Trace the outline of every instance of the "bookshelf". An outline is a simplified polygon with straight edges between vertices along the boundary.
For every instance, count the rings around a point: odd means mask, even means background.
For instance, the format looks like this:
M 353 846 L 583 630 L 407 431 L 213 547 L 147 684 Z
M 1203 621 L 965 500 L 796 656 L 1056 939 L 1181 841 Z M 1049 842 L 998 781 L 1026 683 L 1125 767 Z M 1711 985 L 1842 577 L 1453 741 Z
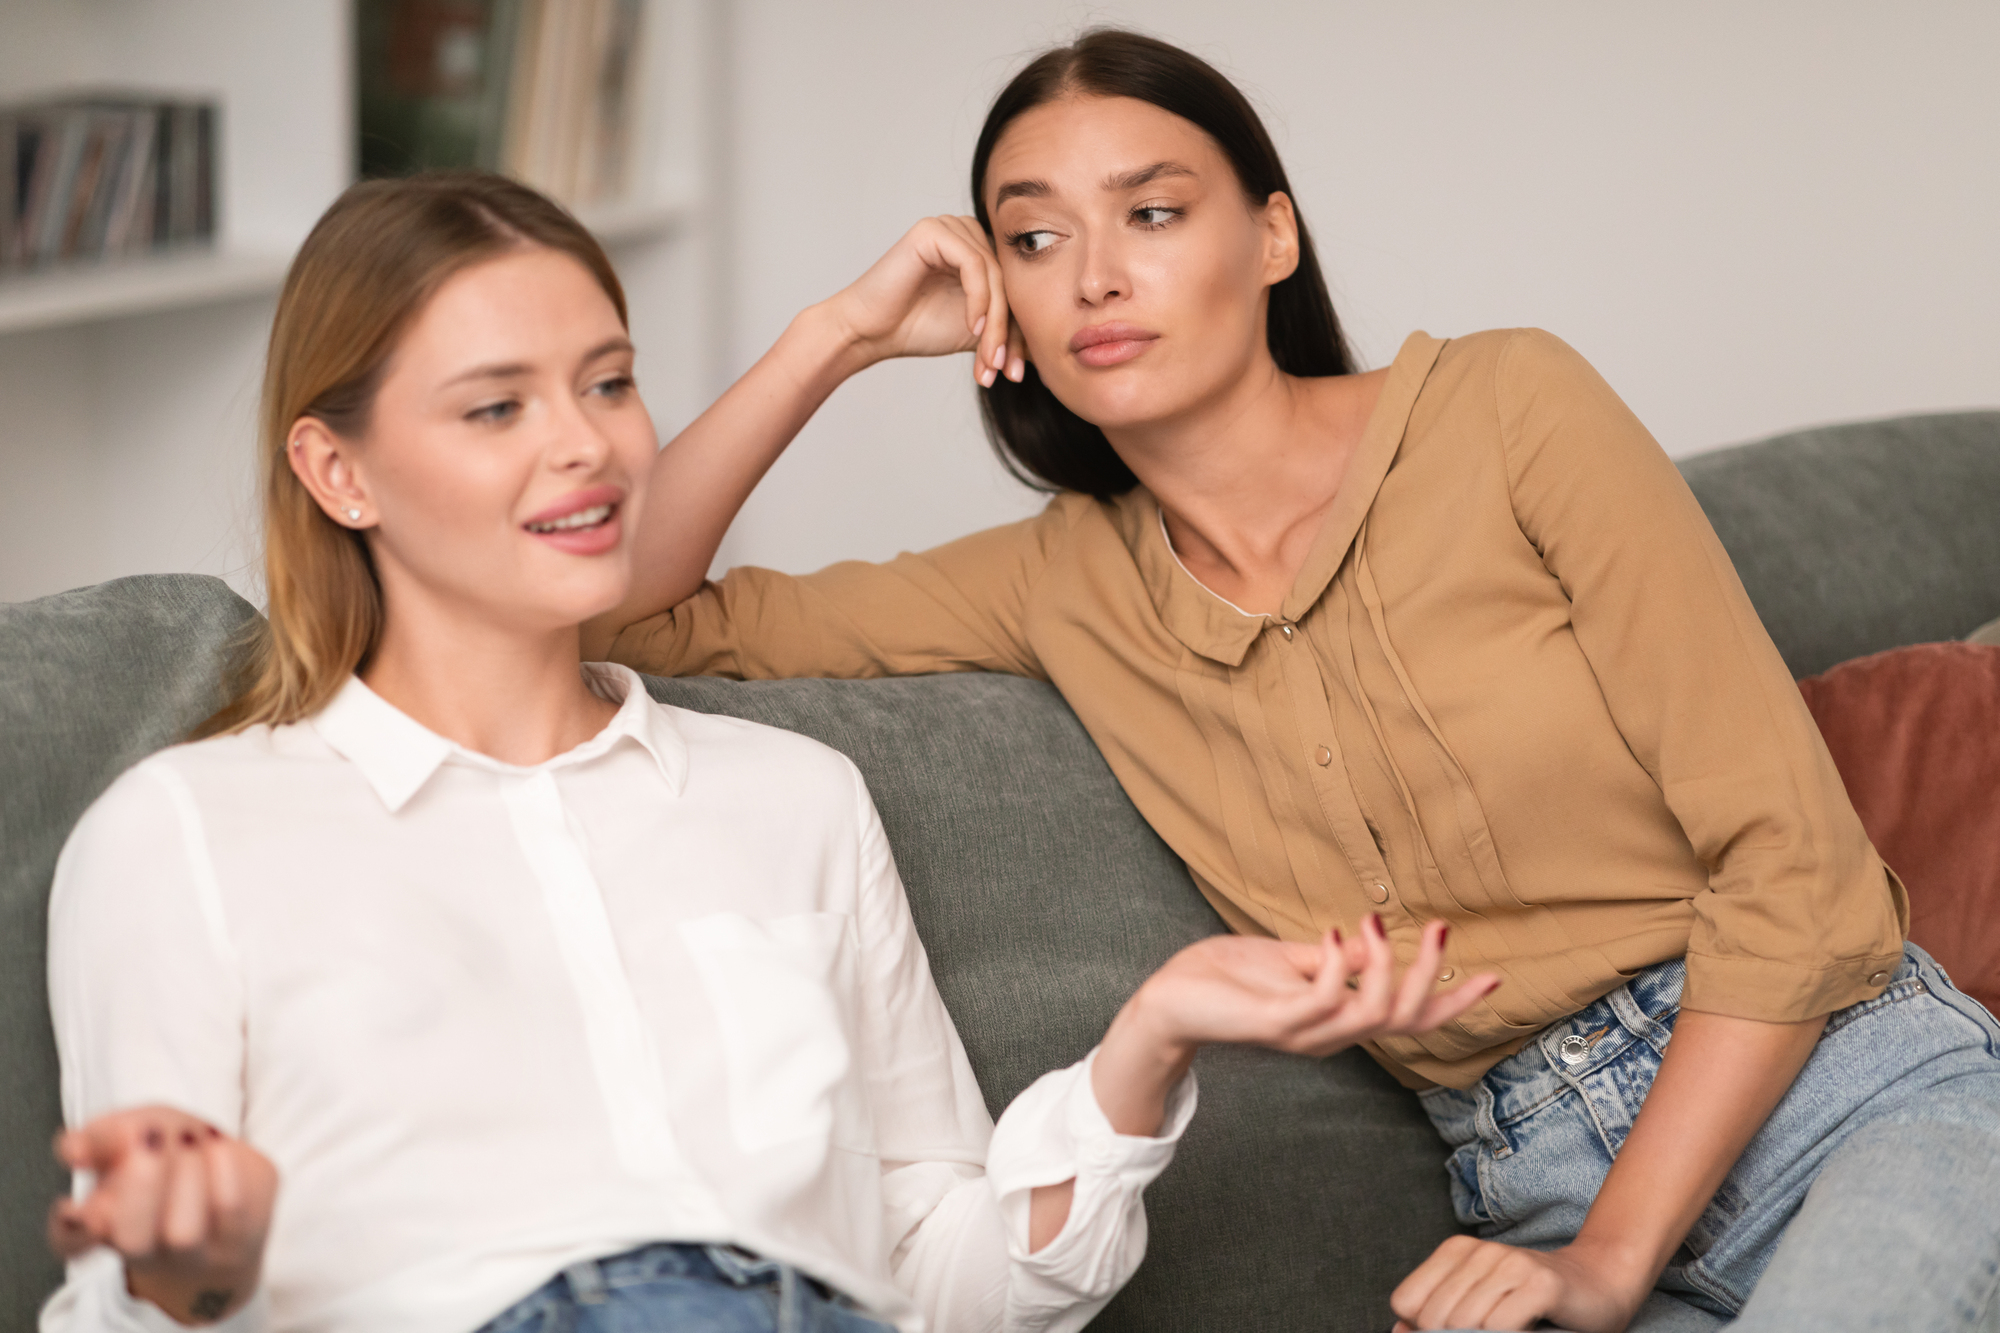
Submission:
M 256 601 L 253 459 L 256 389 L 272 305 L 290 257 L 318 215 L 357 172 L 356 0 L 225 0 L 137 5 L 89 0 L 6 0 L 5 40 L 0 40 L 0 104 L 99 90 L 212 102 L 220 107 L 214 244 L 0 277 L 0 466 L 11 480 L 0 492 L 0 602 L 22 600 L 130 573 L 179 570 L 218 574 Z M 577 210 L 612 253 L 627 287 L 648 402 L 663 433 L 690 417 L 714 389 L 713 198 L 726 0 L 642 0 L 644 16 L 634 60 L 641 91 L 631 119 L 631 181 L 623 201 Z
M 253 298 L 276 296 L 289 263 L 289 254 L 271 250 L 203 248 L 85 264 L 9 277 L 0 283 L 0 336 Z M 579 217 L 608 249 L 617 251 L 656 240 L 668 240 L 696 219 L 698 202 L 692 193 L 583 209 Z

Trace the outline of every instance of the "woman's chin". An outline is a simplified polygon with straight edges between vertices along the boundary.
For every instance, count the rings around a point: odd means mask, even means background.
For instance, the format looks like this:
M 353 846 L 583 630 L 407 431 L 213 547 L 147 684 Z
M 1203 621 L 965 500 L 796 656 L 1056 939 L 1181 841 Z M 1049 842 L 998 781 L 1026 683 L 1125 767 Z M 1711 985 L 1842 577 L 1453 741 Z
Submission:
M 1167 423 L 1193 404 L 1185 386 L 1176 384 L 1156 374 L 1139 374 L 1136 366 L 1131 371 L 1094 378 L 1081 384 L 1050 387 L 1064 406 L 1079 417 L 1106 432 L 1141 431 Z

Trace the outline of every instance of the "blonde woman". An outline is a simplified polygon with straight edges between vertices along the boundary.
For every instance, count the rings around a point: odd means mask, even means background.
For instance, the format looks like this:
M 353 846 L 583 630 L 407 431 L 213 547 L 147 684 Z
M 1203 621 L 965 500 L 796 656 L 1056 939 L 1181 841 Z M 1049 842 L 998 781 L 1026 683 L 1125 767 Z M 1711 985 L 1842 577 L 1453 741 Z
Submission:
M 75 1192 L 51 1213 L 53 1244 L 73 1263 L 41 1321 L 47 1333 L 218 1325 L 234 1330 L 664 1330 L 1075 1329 L 1131 1275 L 1145 1249 L 1142 1189 L 1166 1164 L 1195 1105 L 1188 1060 L 1204 1041 L 1249 1041 L 1312 1054 L 1449 1021 L 1497 982 L 1489 976 L 1434 994 L 1440 938 L 1399 977 L 1380 932 L 1304 945 L 1222 938 L 1186 950 L 1140 988 L 1088 1059 L 1033 1084 L 993 1126 L 931 978 L 878 819 L 853 765 L 791 733 L 653 704 L 631 670 L 580 662 L 580 624 L 623 600 L 656 440 L 634 383 L 622 290 L 603 252 L 569 216 L 532 192 L 490 176 L 357 185 L 320 220 L 291 268 L 274 324 L 262 409 L 268 621 L 241 692 L 196 742 L 158 754 L 118 780 L 86 814 L 63 852 L 51 905 L 51 985 Z

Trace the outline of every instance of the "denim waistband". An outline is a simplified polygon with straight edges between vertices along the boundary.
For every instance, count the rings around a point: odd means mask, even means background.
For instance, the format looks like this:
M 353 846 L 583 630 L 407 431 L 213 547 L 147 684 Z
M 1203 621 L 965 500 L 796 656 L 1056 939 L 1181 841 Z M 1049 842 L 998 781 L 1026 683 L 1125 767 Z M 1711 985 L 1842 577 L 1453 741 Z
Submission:
M 1454 1147 L 1477 1138 L 1476 1117 L 1482 1087 L 1491 1097 L 1491 1116 L 1501 1126 L 1533 1113 L 1574 1086 L 1571 1080 L 1580 1079 L 1613 1060 L 1640 1040 L 1662 1050 L 1670 1037 L 1685 983 L 1685 960 L 1674 959 L 1643 969 L 1615 990 L 1535 1034 L 1521 1050 L 1497 1064 L 1471 1089 L 1433 1088 L 1421 1094 L 1420 1100 L 1442 1137 Z

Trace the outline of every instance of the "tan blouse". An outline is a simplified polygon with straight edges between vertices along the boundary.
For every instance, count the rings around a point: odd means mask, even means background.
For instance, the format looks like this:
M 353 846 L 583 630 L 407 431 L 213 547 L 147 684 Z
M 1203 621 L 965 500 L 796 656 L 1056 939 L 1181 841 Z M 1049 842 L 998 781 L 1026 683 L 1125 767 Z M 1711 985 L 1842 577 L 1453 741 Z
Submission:
M 1581 356 L 1547 332 L 1513 329 L 1445 341 L 1414 333 L 1401 348 L 1324 527 L 1277 617 L 1246 614 L 1197 583 L 1172 552 L 1155 500 L 1141 488 L 1109 503 L 1063 493 L 1040 516 L 877 565 L 848 561 L 803 578 L 745 568 L 618 636 L 612 656 L 646 672 L 760 678 L 1001 671 L 1049 680 L 1064 694 L 1143 815 L 1190 867 L 1197 885 L 1234 930 L 1303 940 L 1378 910 L 1401 956 L 1413 957 L 1422 924 L 1437 916 L 1451 923 L 1447 975 L 1497 968 L 1506 983 L 1456 1024 L 1370 1047 L 1406 1084 L 1467 1086 L 1541 1027 L 1588 1004 L 1648 965 L 1686 955 L 1688 1008 L 1767 1021 L 1802 1021 L 1878 994 L 1897 962 L 1909 912 L 1902 888 L 1871 847 L 1801 697 L 1690 490 L 1646 430 Z

